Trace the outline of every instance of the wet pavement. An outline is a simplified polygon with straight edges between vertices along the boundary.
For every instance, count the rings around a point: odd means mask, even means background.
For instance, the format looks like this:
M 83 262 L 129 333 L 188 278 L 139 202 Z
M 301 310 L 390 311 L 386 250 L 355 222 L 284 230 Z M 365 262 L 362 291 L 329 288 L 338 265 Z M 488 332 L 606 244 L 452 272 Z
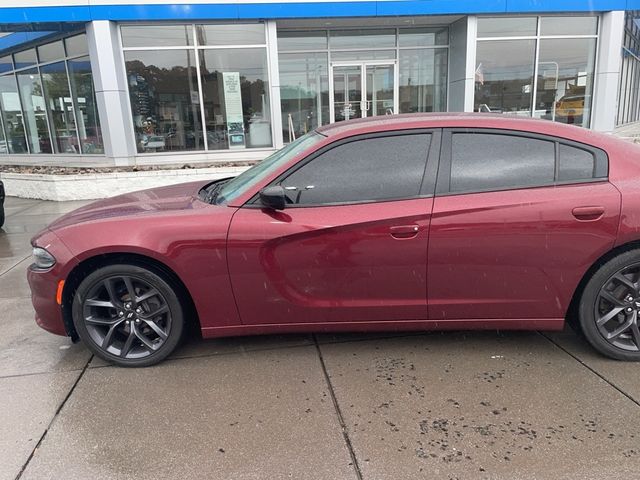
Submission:
M 306 335 L 247 337 L 204 341 L 191 338 L 165 363 L 146 369 L 118 369 L 92 357 L 83 346 L 40 330 L 34 323 L 25 273 L 30 254 L 29 238 L 42 226 L 81 203 L 57 203 L 7 198 L 7 224 L 0 234 L 0 401 L 0 479 L 205 479 L 415 479 L 604 479 L 637 478 L 640 467 L 640 365 L 603 359 L 570 330 L 559 334 L 478 332 L 410 334 Z

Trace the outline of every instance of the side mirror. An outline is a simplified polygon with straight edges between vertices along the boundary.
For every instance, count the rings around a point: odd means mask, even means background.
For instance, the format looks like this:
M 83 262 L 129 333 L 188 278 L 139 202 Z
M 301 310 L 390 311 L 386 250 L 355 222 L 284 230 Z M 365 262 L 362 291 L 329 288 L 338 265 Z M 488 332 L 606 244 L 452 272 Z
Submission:
M 270 208 L 276 210 L 281 210 L 285 209 L 286 202 L 285 201 L 285 192 L 282 186 L 270 186 L 263 189 L 259 193 L 259 197 L 261 202 L 265 207 Z

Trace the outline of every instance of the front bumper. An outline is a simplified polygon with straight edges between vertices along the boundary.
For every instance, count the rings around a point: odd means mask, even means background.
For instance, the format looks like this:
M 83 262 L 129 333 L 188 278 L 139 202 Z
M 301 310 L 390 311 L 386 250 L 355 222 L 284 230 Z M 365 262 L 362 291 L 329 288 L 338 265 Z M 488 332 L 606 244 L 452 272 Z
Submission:
M 63 312 L 63 306 L 57 304 L 56 295 L 59 281 L 66 278 L 74 262 L 75 258 L 58 237 L 49 230 L 32 240 L 32 244 L 44 247 L 56 258 L 56 264 L 48 270 L 39 270 L 29 266 L 27 272 L 27 278 L 31 291 L 31 298 L 35 313 L 35 319 L 38 326 L 54 334 L 65 336 L 71 336 L 73 332 L 71 326 L 66 327 Z
M 51 270 L 47 271 L 41 271 L 35 270 L 30 266 L 27 272 L 27 277 L 31 292 L 32 303 L 36 313 L 35 316 L 36 323 L 42 328 L 52 333 L 65 336 L 69 335 L 65 327 L 62 312 L 61 306 L 57 304 L 56 299 L 57 286 L 59 278 Z

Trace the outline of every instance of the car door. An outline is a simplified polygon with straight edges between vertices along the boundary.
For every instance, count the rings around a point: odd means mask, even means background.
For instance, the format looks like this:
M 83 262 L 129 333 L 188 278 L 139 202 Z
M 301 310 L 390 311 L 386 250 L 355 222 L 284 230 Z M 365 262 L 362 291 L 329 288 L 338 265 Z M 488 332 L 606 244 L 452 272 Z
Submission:
M 443 133 L 443 152 L 431 225 L 428 261 L 429 316 L 432 320 L 471 319 L 563 319 L 575 289 L 586 270 L 615 243 L 621 199 L 617 189 L 607 181 L 608 160 L 605 152 L 589 146 L 554 138 L 509 131 L 451 129 Z
M 436 156 L 439 150 L 439 131 L 408 131 L 354 137 L 332 143 L 299 163 L 271 184 L 284 186 L 290 204 L 283 210 L 266 209 L 256 199 L 238 210 L 231 221 L 228 243 L 229 271 L 242 322 L 248 324 L 359 322 L 427 319 L 426 284 L 427 240 L 435 183 Z

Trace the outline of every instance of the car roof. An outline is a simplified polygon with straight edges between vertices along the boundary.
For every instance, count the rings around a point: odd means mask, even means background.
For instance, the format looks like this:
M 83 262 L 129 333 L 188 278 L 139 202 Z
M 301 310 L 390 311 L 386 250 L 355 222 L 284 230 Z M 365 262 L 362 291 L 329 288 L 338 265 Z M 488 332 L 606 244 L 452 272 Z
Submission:
M 604 139 L 605 135 L 594 132 L 588 129 L 560 123 L 526 117 L 521 117 L 511 114 L 483 113 L 415 113 L 384 116 L 379 116 L 340 122 L 319 127 L 316 131 L 327 137 L 343 137 L 355 134 L 403 129 L 456 127 L 469 128 L 488 128 L 518 130 L 569 138 L 590 143 L 601 143 Z

